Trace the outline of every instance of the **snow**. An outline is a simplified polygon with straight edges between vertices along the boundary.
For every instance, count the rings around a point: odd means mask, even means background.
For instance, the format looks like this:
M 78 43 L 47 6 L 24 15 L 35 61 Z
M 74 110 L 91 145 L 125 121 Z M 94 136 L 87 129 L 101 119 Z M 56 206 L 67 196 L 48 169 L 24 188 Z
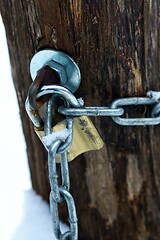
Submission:
M 14 232 L 12 236 L 12 240 L 25 240 L 32 239 L 43 240 L 47 239 L 49 240 L 53 239 L 53 235 L 51 221 L 50 217 L 49 212 L 48 204 L 43 201 L 41 197 L 37 196 L 32 190 L 26 190 L 28 191 L 24 191 L 23 214 L 21 221 L 18 226 Z
M 52 225 L 50 215 L 48 204 L 42 200 L 42 198 L 34 193 L 32 190 L 29 190 L 24 192 L 24 210 L 23 217 L 20 224 L 14 233 L 12 237 L 12 240 L 27 240 L 31 239 L 38 240 L 52 240 L 56 239 L 53 235 L 52 229 Z M 62 224 L 60 225 L 65 232 L 68 228 Z
M 81 97 L 77 99 L 81 107 L 84 106 L 84 99 L 83 101 L 82 97 Z
M 38 240 L 52 240 L 57 239 L 53 236 L 51 219 L 49 209 L 49 205 L 31 189 L 31 185 L 26 154 L 26 147 L 23 135 L 15 91 L 12 82 L 9 58 L 4 29 L 1 17 L 0 19 L 0 64 L 0 101 L 1 105 L 0 130 L 0 239 L 5 240 L 27 240 L 31 239 Z M 64 225 L 62 228 L 65 229 Z
M 71 131 L 70 129 L 65 129 L 67 128 L 60 130 L 56 132 L 54 132 L 50 134 L 46 135 L 48 136 L 44 136 L 43 135 L 42 140 L 45 146 L 46 145 L 48 148 L 52 143 L 53 141 L 58 140 L 65 141 L 68 136 L 70 135 Z
M 157 101 L 157 102 L 160 101 L 160 92 L 156 91 L 151 91 L 151 90 L 147 92 L 147 96 Z

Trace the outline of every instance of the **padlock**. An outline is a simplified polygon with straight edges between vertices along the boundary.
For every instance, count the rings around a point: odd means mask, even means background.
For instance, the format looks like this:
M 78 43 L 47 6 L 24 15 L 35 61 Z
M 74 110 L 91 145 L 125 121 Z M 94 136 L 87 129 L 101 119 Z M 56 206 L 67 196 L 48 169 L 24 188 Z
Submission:
M 98 150 L 102 148 L 104 144 L 104 143 L 94 125 L 90 119 L 91 118 L 84 116 L 80 116 L 82 117 L 78 117 L 74 118 L 73 138 L 73 141 L 71 147 L 67 150 L 68 156 L 68 160 L 70 161 L 74 160 L 77 156 L 81 154 L 89 151 Z M 35 127 L 35 131 L 47 150 L 50 148 L 46 145 L 45 140 L 44 131 L 40 130 L 37 130 Z M 65 120 L 53 127 L 53 132 L 57 133 L 58 135 L 58 132 L 65 129 L 65 124 L 66 126 Z M 60 158 L 58 153 L 56 157 L 56 162 L 59 162 Z
M 93 124 L 89 117 L 83 116 L 79 117 L 74 118 L 73 140 L 71 147 L 68 150 L 68 160 L 71 161 L 75 158 L 82 153 L 93 150 L 97 150 L 103 147 L 104 143 Z M 54 92 L 62 98 L 67 102 L 76 107 L 79 104 L 77 100 L 72 93 L 68 90 L 61 86 L 56 85 L 53 85 L 48 87 L 47 89 L 47 85 L 41 88 L 40 96 L 42 96 L 50 92 L 54 93 Z M 29 110 L 28 113 L 30 118 L 34 124 L 36 126 L 35 131 L 42 142 L 48 151 L 50 144 L 46 144 L 44 140 L 45 139 L 44 135 L 43 126 L 41 123 L 41 119 L 38 114 L 38 111 L 33 114 L 32 112 L 33 112 L 28 103 L 26 105 Z M 66 121 L 64 120 L 56 125 L 53 129 L 53 133 L 59 134 L 59 131 L 67 129 L 66 128 Z M 57 153 L 57 156 L 56 161 L 59 162 L 59 156 Z
M 35 131 L 40 139 L 48 151 L 48 147 L 44 140 L 43 122 L 39 114 L 38 110 L 40 106 L 44 104 L 44 102 L 49 100 L 50 96 L 54 94 L 59 96 L 68 104 L 75 107 L 81 107 L 81 104 L 77 100 L 72 93 L 78 89 L 80 82 L 81 78 L 79 69 L 77 65 L 71 57 L 64 53 L 59 51 L 53 50 L 43 50 L 34 55 L 31 61 L 30 70 L 31 76 L 34 82 L 30 87 L 28 97 L 26 101 L 26 109 L 29 116 L 35 127 Z M 72 145 L 68 150 L 68 160 L 71 161 L 75 158 L 82 153 L 93 150 L 97 150 L 103 147 L 104 143 L 96 129 L 90 119 L 85 116 L 74 118 L 73 141 Z M 65 120 L 53 127 L 53 132 L 58 132 L 63 129 L 65 130 Z M 59 162 L 59 157 L 57 153 L 57 162 Z M 52 84 L 61 84 L 59 85 L 54 85 Z

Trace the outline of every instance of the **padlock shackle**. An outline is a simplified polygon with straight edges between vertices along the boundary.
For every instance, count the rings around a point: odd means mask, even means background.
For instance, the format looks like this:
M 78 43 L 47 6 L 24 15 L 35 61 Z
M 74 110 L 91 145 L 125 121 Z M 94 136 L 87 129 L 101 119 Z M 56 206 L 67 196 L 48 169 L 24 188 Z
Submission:
M 42 86 L 39 90 L 34 101 L 33 101 L 32 97 L 35 97 L 30 94 L 28 96 L 26 100 L 25 107 L 29 117 L 34 125 L 37 129 L 42 129 L 44 124 L 43 121 L 39 115 L 38 110 L 39 107 L 37 105 L 33 106 L 29 105 L 31 101 L 36 103 L 36 99 L 37 101 L 40 97 L 50 94 L 54 95 L 55 98 L 63 99 L 65 103 L 66 106 L 81 107 L 80 103 L 75 97 L 72 93 L 72 92 L 67 89 L 67 88 L 57 85 L 48 85 L 46 86 Z
M 49 86 L 44 86 L 40 88 L 37 94 L 36 99 L 37 100 L 41 97 L 48 94 L 54 94 L 59 98 L 63 99 L 66 103 L 74 107 L 81 107 L 79 102 L 76 98 L 72 93 L 71 91 L 64 87 L 57 85 L 47 85 Z
M 25 108 L 28 115 L 33 124 L 38 130 L 42 130 L 44 125 L 44 123 L 40 116 L 39 115 L 38 110 L 33 109 L 30 104 L 29 102 L 29 98 L 27 97 L 25 104 Z
M 35 79 L 32 83 L 29 88 L 28 94 L 29 98 L 29 103 L 32 108 L 38 110 L 38 106 L 39 106 L 43 105 L 46 101 L 50 99 L 50 96 L 45 96 L 45 100 L 44 98 L 41 98 L 41 101 L 37 102 L 36 101 L 36 96 L 39 89 L 41 87 L 45 85 L 49 85 L 56 84 L 60 85 L 60 80 L 58 74 L 51 68 L 49 66 L 45 66 L 37 72 L 37 75 Z

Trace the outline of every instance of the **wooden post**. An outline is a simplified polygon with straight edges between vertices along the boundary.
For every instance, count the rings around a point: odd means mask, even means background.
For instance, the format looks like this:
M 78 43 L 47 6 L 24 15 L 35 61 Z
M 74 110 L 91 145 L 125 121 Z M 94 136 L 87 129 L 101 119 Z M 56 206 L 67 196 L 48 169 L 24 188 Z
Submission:
M 31 79 L 29 75 L 29 63 L 33 54 L 41 49 L 52 48 L 61 50 L 72 56 L 76 61 L 80 68 L 82 76 L 82 82 L 79 90 L 76 94 L 84 99 L 86 106 L 108 106 L 115 98 L 133 96 L 145 96 L 148 90 L 159 90 L 160 40 L 160 2 L 156 0 L 141 0 L 137 1 L 117 0 L 87 0 L 71 1 L 49 0 L 43 1 L 27 0 L 1 0 L 0 8 L 6 29 L 12 68 L 12 73 L 19 103 L 25 137 L 26 139 L 28 156 L 33 188 L 46 199 L 48 199 L 49 189 L 47 167 L 47 158 L 45 150 L 35 134 L 24 109 L 24 104 Z M 105 145 L 102 150 L 95 152 L 90 152 L 78 157 L 70 164 L 71 184 L 71 191 L 76 201 L 79 224 L 79 239 L 92 240 L 129 240 L 145 240 L 149 239 L 156 240 L 160 239 L 160 198 L 160 143 L 159 139 L 160 133 L 160 126 L 150 127 L 126 127 L 117 125 L 108 117 L 97 117 L 92 119 L 104 141 Z M 141 116 L 146 115 L 144 110 Z

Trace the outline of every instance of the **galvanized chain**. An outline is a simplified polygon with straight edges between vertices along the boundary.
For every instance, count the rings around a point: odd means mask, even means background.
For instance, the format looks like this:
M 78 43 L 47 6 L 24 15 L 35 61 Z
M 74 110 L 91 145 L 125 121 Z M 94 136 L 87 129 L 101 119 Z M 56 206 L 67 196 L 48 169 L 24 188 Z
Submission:
M 38 131 L 43 130 L 45 134 L 43 142 L 48 152 L 48 160 L 49 178 L 51 187 L 50 200 L 50 205 L 53 224 L 53 230 L 57 239 L 60 240 L 78 240 L 78 235 L 77 218 L 74 200 L 69 191 L 70 189 L 70 184 L 68 164 L 68 158 L 67 149 L 71 146 L 73 138 L 73 120 L 75 116 L 109 116 L 118 124 L 126 126 L 155 125 L 160 124 L 160 93 L 150 91 L 147 93 L 148 97 L 141 97 L 121 98 L 113 101 L 109 107 L 83 107 L 81 103 L 73 94 L 79 87 L 81 78 L 79 68 L 71 57 L 64 53 L 59 51 L 46 49 L 35 54 L 31 61 L 30 68 L 30 72 L 33 80 L 34 80 L 30 87 L 28 96 L 26 100 L 26 110 L 32 122 Z M 64 138 L 58 131 L 55 136 L 52 129 L 52 122 L 54 114 L 54 104 L 57 98 L 62 98 L 66 105 L 59 107 L 58 112 L 61 114 L 66 116 L 66 129 L 67 134 Z M 122 117 L 125 111 L 122 106 L 129 106 L 132 105 L 145 105 L 152 106 L 151 117 L 135 118 Z M 58 204 L 63 201 L 66 201 L 68 210 L 70 227 L 69 231 L 62 234 L 60 227 L 58 208 Z M 37 100 L 48 94 L 52 94 L 52 96 L 46 105 L 45 114 L 45 118 L 44 120 L 40 117 L 37 104 Z M 54 71 L 52 82 L 44 78 L 44 73 L 40 76 L 40 71 L 48 65 Z M 58 154 L 60 157 L 62 183 L 59 187 L 56 165 L 56 158 Z M 47 85 L 58 81 L 60 85 Z M 57 74 L 59 78 L 54 79 Z
M 78 100 L 74 96 L 69 90 L 64 87 L 55 85 L 51 85 L 49 86 L 44 86 L 40 89 L 38 94 L 37 95 L 37 99 L 42 96 L 53 93 L 63 96 L 72 107 L 65 107 L 63 106 L 59 107 L 58 112 L 63 115 L 75 117 L 76 116 L 108 116 L 112 117 L 113 121 L 120 125 L 129 126 L 155 125 L 160 124 L 160 105 L 159 101 L 153 98 L 149 97 L 136 97 L 122 98 L 115 100 L 111 103 L 110 107 L 82 107 Z M 137 118 L 129 118 L 121 117 L 124 113 L 124 109 L 121 107 L 126 106 L 130 106 L 132 105 L 144 105 L 144 106 L 148 105 L 152 107 L 151 117 Z M 32 121 L 37 128 L 41 128 L 41 119 L 39 116 L 38 112 L 35 108 L 34 110 L 34 114 L 29 102 L 29 100 L 27 97 L 26 104 L 26 109 Z
M 50 206 L 53 225 L 53 230 L 55 235 L 57 239 L 64 240 L 70 239 L 71 240 L 78 240 L 78 233 L 77 220 L 76 209 L 73 197 L 69 192 L 70 188 L 70 184 L 68 164 L 68 157 L 67 151 L 72 143 L 73 133 L 73 117 L 68 117 L 67 115 L 66 120 L 66 128 L 68 132 L 68 135 L 65 140 L 60 138 L 57 135 L 57 139 L 53 139 L 53 140 L 50 146 L 48 146 L 49 151 L 48 152 L 48 161 L 49 177 L 51 189 L 50 198 Z M 69 218 L 70 230 L 62 234 L 60 228 L 60 224 L 58 210 L 58 203 L 63 202 L 61 201 L 66 201 L 68 209 Z M 44 126 L 45 138 L 46 138 L 52 134 L 53 107 L 54 101 L 57 99 L 54 97 L 49 100 L 46 106 Z M 59 154 L 60 156 L 62 183 L 60 187 L 58 184 L 58 177 L 56 167 L 56 155 Z
M 151 125 L 155 125 L 160 124 L 160 104 L 157 100 L 147 97 L 131 97 L 129 98 L 121 98 L 114 101 L 112 103 L 109 107 L 90 107 L 74 108 L 60 107 L 58 110 L 60 114 L 74 116 L 111 116 L 114 122 L 115 122 L 120 125 L 129 126 L 136 126 Z M 151 117 L 139 118 L 125 118 L 120 117 L 124 114 L 124 108 L 123 110 L 122 106 L 130 106 L 132 105 L 148 105 L 152 106 L 153 110 L 152 109 Z
M 113 101 L 110 107 L 83 107 L 80 103 L 70 91 L 64 87 L 56 85 L 50 85 L 48 86 L 44 86 L 39 89 L 36 98 L 38 99 L 43 96 L 47 94 L 53 94 L 52 98 L 47 102 L 46 106 L 44 123 L 39 115 L 38 111 L 36 107 L 33 103 L 37 101 L 31 101 L 32 96 L 28 96 L 26 103 L 26 109 L 30 118 L 35 126 L 40 129 L 44 126 L 45 139 L 46 143 L 46 147 L 48 151 L 48 160 L 49 178 L 51 187 L 50 200 L 50 206 L 52 218 L 53 226 L 53 230 L 57 239 L 60 240 L 78 240 L 78 231 L 76 210 L 74 200 L 72 196 L 69 191 L 70 189 L 70 184 L 68 164 L 68 156 L 67 151 L 72 143 L 73 137 L 73 120 L 75 116 L 111 116 L 113 120 L 117 123 L 121 125 L 129 126 L 148 125 L 155 125 L 160 124 L 160 103 L 156 99 L 148 97 L 139 97 L 123 98 Z M 59 133 L 57 131 L 57 138 L 53 133 L 52 126 L 52 122 L 54 114 L 54 104 L 57 98 L 61 98 L 65 101 L 65 106 L 59 107 L 58 112 L 66 116 L 66 129 L 68 133 L 65 139 L 58 135 Z M 152 106 L 152 112 L 151 117 L 147 118 L 129 118 L 121 117 L 124 113 L 123 106 L 129 106 L 132 105 L 147 105 Z M 60 229 L 60 224 L 58 210 L 58 203 L 63 202 L 61 201 L 66 201 L 68 209 L 70 227 L 69 231 L 68 231 L 63 234 Z M 56 166 L 56 157 L 58 153 L 60 156 L 62 183 L 60 187 L 58 183 L 58 178 Z M 47 139 L 53 136 L 51 143 L 47 143 Z M 32 102 L 32 107 L 30 103 L 30 102 Z

